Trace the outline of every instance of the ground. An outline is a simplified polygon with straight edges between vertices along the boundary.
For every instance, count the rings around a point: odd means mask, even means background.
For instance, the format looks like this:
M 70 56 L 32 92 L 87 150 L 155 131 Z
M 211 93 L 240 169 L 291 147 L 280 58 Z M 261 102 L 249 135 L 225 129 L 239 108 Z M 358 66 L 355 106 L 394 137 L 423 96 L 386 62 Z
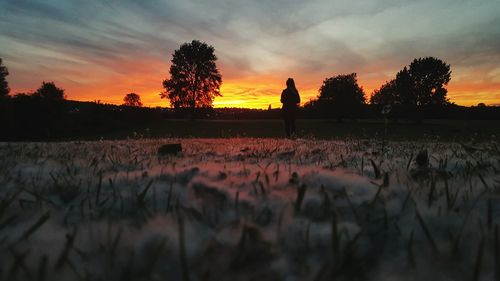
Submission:
M 498 239 L 500 176 L 500 152 L 496 140 L 440 141 L 386 141 L 382 139 L 347 138 L 343 140 L 252 138 L 206 139 L 140 139 L 114 141 L 31 143 L 1 143 L 0 151 L 0 280 L 367 280 L 492 280 L 499 277 L 500 263 Z M 182 153 L 158 155 L 158 148 L 167 143 L 181 143 Z
M 364 139 L 381 138 L 386 134 L 387 138 L 394 140 L 457 141 L 486 140 L 495 139 L 500 136 L 500 120 L 426 120 L 422 123 L 403 121 L 396 122 L 390 121 L 372 119 L 346 120 L 342 122 L 332 120 L 298 119 L 297 124 L 297 131 L 300 137 L 313 137 L 321 139 L 331 139 L 342 140 L 348 138 Z M 115 131 L 104 131 L 100 134 L 91 136 L 87 139 L 121 139 L 138 135 L 158 138 L 173 137 L 192 137 L 215 138 L 240 137 L 277 138 L 285 136 L 283 121 L 278 119 L 262 120 L 196 120 L 174 119 L 164 119 L 133 128 L 129 127 Z

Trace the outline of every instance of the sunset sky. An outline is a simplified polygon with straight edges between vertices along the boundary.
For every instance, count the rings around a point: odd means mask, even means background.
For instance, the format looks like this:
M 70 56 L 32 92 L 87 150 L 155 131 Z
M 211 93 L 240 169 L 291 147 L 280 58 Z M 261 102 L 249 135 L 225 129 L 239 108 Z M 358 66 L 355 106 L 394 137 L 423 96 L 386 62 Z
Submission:
M 448 87 L 450 100 L 460 105 L 475 105 L 480 102 L 500 105 L 500 0 L 438 0 L 411 1 L 393 0 L 363 1 L 341 0 L 310 1 L 300 0 L 283 1 L 197 0 L 0 0 L 0 56 L 10 72 L 8 79 L 13 93 L 33 91 L 44 81 L 52 81 L 66 90 L 68 99 L 89 101 L 100 100 L 104 102 L 120 104 L 125 94 L 132 92 L 140 94 L 146 106 L 167 106 L 169 101 L 160 99 L 163 79 L 168 78 L 171 55 L 182 43 L 197 39 L 214 46 L 218 59 L 217 64 L 223 77 L 222 97 L 215 99 L 214 105 L 218 107 L 278 107 L 280 94 L 288 77 L 294 77 L 303 102 L 316 96 L 323 80 L 333 75 L 356 72 L 368 98 L 374 89 L 394 77 L 397 71 L 418 57 L 435 56 L 451 64 L 452 79 Z

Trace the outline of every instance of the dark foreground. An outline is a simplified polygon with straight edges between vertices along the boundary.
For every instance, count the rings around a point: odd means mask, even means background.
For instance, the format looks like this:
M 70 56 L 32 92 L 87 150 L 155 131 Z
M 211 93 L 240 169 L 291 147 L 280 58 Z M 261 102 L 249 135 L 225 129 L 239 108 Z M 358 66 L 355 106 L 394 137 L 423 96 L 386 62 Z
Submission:
M 500 120 L 429 120 L 419 124 L 412 122 L 390 122 L 386 123 L 382 120 L 364 120 L 339 122 L 331 120 L 320 120 L 305 119 L 297 121 L 297 130 L 300 137 L 311 137 L 321 139 L 343 139 L 348 138 L 381 139 L 385 136 L 390 140 L 429 140 L 452 141 L 484 141 L 495 140 L 500 134 Z M 176 119 L 166 119 L 133 128 L 125 128 L 96 135 L 85 136 L 86 139 L 116 139 L 148 137 L 158 138 L 169 137 L 223 138 L 230 137 L 260 137 L 267 138 L 284 137 L 283 120 L 198 120 Z
M 295 140 L 264 138 L 198 139 L 151 139 L 83 142 L 0 143 L 0 267 L 0 280 L 56 280 L 79 281 L 93 280 L 270 281 L 292 280 L 317 281 L 374 281 L 399 280 L 403 281 L 500 280 L 500 249 L 498 228 L 500 224 L 500 152 L 495 142 L 465 145 L 451 142 L 388 142 L 385 146 L 379 141 L 299 139 Z M 158 147 L 171 142 L 181 142 L 182 153 L 174 155 L 157 155 Z

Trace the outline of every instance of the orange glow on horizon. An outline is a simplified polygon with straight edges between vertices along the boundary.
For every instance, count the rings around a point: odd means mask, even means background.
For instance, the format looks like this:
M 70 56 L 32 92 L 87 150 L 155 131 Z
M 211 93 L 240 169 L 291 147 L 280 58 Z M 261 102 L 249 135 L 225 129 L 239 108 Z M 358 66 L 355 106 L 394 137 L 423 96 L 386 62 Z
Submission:
M 129 79 L 115 82 L 111 84 L 100 83 L 96 84 L 87 84 L 65 85 L 64 81 L 55 81 L 57 86 L 64 88 L 68 99 L 83 101 L 99 101 L 110 104 L 123 104 L 123 98 L 127 93 L 134 92 L 140 95 L 144 106 L 151 107 L 169 107 L 169 100 L 159 98 L 159 94 L 162 90 L 161 85 L 161 79 L 154 79 L 146 75 L 138 75 L 135 80 Z M 243 108 L 267 109 L 270 104 L 272 108 L 281 108 L 280 98 L 281 92 L 284 88 L 284 82 L 287 77 L 257 77 L 229 80 L 224 81 L 221 88 L 222 97 L 216 97 L 213 104 L 214 108 L 222 108 L 226 107 Z M 488 105 L 500 105 L 500 82 L 481 83 L 466 81 L 452 81 L 447 87 L 449 100 L 459 105 L 472 106 L 482 102 Z M 301 97 L 301 105 L 318 96 L 318 90 L 322 82 L 322 78 L 315 81 L 308 79 L 303 80 L 299 77 L 294 77 Z M 372 92 L 385 82 L 378 79 L 364 80 L 358 76 L 358 83 L 363 86 L 367 102 Z M 13 89 L 12 94 L 23 92 L 29 92 L 35 89 Z
M 260 109 L 267 109 L 270 104 L 272 108 L 280 108 L 281 106 L 280 99 L 281 93 L 284 88 L 283 83 L 277 83 L 273 81 L 256 83 L 246 81 L 240 82 L 234 81 L 236 82 L 228 82 L 222 85 L 221 90 L 222 97 L 217 97 L 214 101 L 214 107 L 218 108 L 229 107 L 251 108 Z M 308 101 L 308 100 L 317 96 L 317 89 L 307 89 L 305 88 L 301 89 L 297 84 L 301 98 L 301 105 Z
M 173 56 L 182 44 L 197 40 L 213 47 L 217 68 L 222 76 L 221 96 L 214 99 L 213 106 L 217 108 L 230 107 L 268 109 L 281 107 L 280 95 L 288 77 L 294 78 L 303 104 L 318 96 L 318 90 L 325 78 L 341 74 L 355 73 L 368 102 L 373 91 L 394 78 L 399 70 L 409 66 L 414 59 L 430 56 L 439 58 L 451 66 L 451 82 L 447 87 L 449 100 L 458 105 L 470 106 L 479 104 L 500 105 L 500 61 L 497 29 L 495 24 L 498 20 L 498 0 L 487 0 L 478 5 L 464 1 L 451 5 L 437 1 L 413 1 L 401 5 L 369 3 L 361 5 L 355 1 L 343 1 L 333 4 L 327 1 L 299 2 L 277 8 L 276 4 L 253 1 L 215 1 L 143 1 L 94 1 L 79 1 L 77 6 L 68 1 L 49 1 L 30 6 L 22 1 L 5 1 L 0 4 L 2 11 L 0 41 L 2 62 L 9 70 L 8 81 L 12 94 L 33 92 L 45 81 L 54 83 L 66 92 L 67 99 L 121 105 L 125 95 L 132 92 L 139 95 L 145 107 L 170 107 L 169 100 L 160 98 L 163 80 L 168 78 Z M 282 17 L 273 16 L 277 10 L 294 15 Z
M 86 64 L 80 68 L 58 67 L 38 70 L 40 74 L 34 79 L 31 73 L 23 71 L 10 70 L 9 83 L 13 94 L 21 92 L 31 92 L 38 88 L 42 81 L 54 81 L 56 85 L 64 89 L 69 100 L 94 101 L 99 100 L 103 103 L 122 105 L 124 96 L 131 92 L 139 94 L 144 105 L 150 107 L 170 107 L 169 100 L 161 99 L 159 93 L 163 91 L 162 81 L 169 77 L 168 72 L 170 62 L 145 54 L 140 61 L 135 59 L 110 62 L 106 65 Z M 280 95 L 285 86 L 285 82 L 288 77 L 293 77 L 300 94 L 302 105 L 311 99 L 318 97 L 318 90 L 325 78 L 340 74 L 334 69 L 330 71 L 303 71 L 299 69 L 291 69 L 290 73 L 282 71 L 264 71 L 260 73 L 249 73 L 243 74 L 241 69 L 236 69 L 221 63 L 220 68 L 223 78 L 223 83 L 220 90 L 222 97 L 216 97 L 212 106 L 218 108 L 229 107 L 267 109 L 270 104 L 272 108 L 281 108 Z M 483 69 L 457 68 L 453 70 L 452 79 L 447 87 L 449 100 L 459 105 L 470 106 L 483 102 L 488 105 L 500 105 L 500 80 L 497 72 L 489 72 Z M 358 70 L 357 75 L 358 82 L 364 89 L 366 100 L 369 101 L 371 93 L 387 81 L 393 79 L 400 66 L 386 66 L 383 61 L 376 61 L 369 66 Z M 24 69 L 24 65 L 14 65 L 13 69 Z M 356 66 L 351 69 L 343 72 L 356 72 Z

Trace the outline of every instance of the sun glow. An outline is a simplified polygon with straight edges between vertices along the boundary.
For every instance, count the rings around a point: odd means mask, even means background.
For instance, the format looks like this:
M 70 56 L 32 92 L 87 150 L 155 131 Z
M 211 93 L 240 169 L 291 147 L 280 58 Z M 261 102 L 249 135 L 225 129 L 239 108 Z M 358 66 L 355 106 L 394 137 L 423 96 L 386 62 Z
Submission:
M 161 99 L 159 93 L 163 90 L 161 86 L 161 79 L 155 78 L 161 74 L 147 74 L 137 74 L 134 80 L 129 77 L 116 77 L 114 82 L 110 83 L 104 79 L 96 83 L 71 83 L 66 79 L 55 80 L 56 84 L 65 90 L 68 99 L 83 101 L 97 101 L 110 104 L 122 104 L 124 96 L 128 93 L 133 92 L 139 94 L 144 105 L 148 107 L 170 107 L 168 99 Z M 229 79 L 225 79 L 220 90 L 222 97 L 215 97 L 212 105 L 216 108 L 251 108 L 258 109 L 281 108 L 280 97 L 281 93 L 285 86 L 287 75 L 277 76 L 259 76 Z M 449 100 L 459 105 L 472 106 L 482 102 L 488 105 L 500 105 L 500 83 L 495 81 L 483 83 L 459 79 L 453 79 L 447 87 Z M 290 76 L 294 78 L 301 97 L 302 105 L 311 99 L 317 97 L 323 79 L 330 74 L 316 77 L 295 74 Z M 368 77 L 359 74 L 357 82 L 364 88 L 366 100 L 369 101 L 371 93 L 392 77 Z M 12 89 L 12 93 L 33 91 L 40 85 L 36 84 L 23 88 L 16 88 L 15 80 Z M 43 80 L 52 81 L 49 77 L 44 77 Z M 14 72 L 13 77 L 17 78 Z
M 222 85 L 221 90 L 222 97 L 217 97 L 214 101 L 214 107 L 232 107 L 266 109 L 270 106 L 273 108 L 281 108 L 280 97 L 281 93 L 284 87 L 282 83 L 274 82 L 230 81 Z M 304 88 L 302 89 L 298 86 L 301 96 L 302 104 L 309 100 L 311 98 L 317 96 L 317 90 Z

